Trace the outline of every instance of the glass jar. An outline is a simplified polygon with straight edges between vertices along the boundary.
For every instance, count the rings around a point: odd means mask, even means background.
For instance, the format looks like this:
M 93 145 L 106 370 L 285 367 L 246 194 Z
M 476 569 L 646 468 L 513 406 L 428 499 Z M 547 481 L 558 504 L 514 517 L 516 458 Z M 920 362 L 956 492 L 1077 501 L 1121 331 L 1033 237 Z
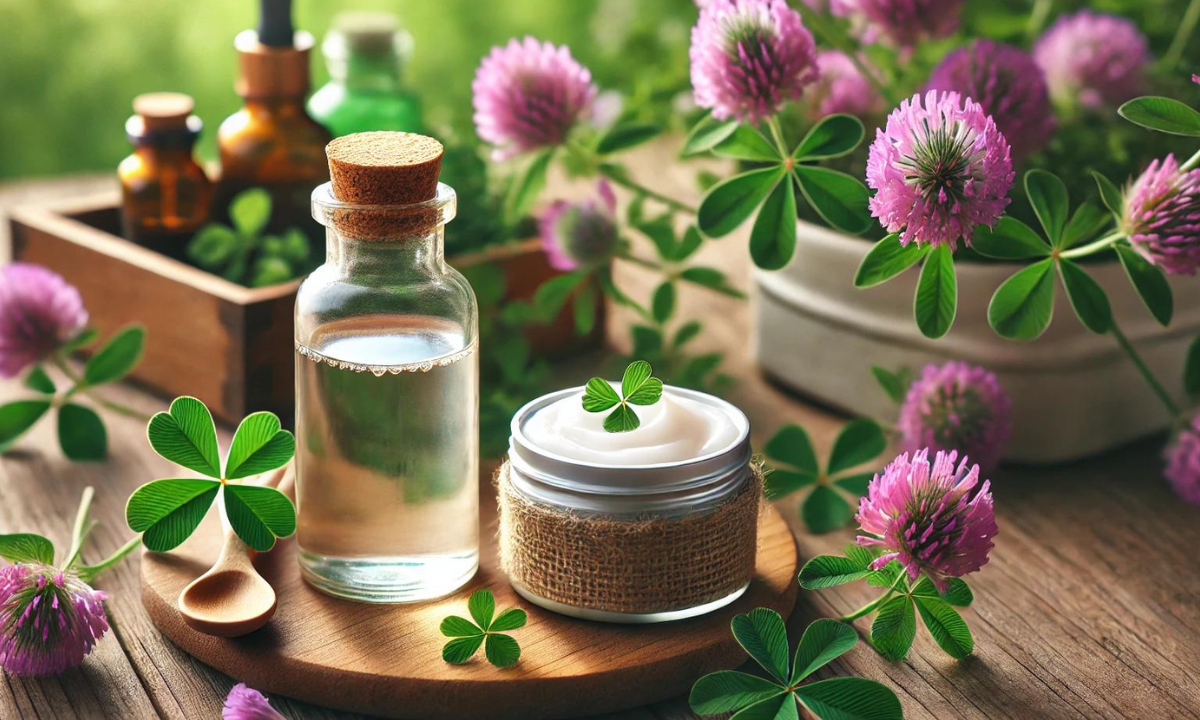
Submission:
M 478 565 L 478 395 L 477 304 L 469 283 L 443 260 L 443 228 L 455 214 L 455 191 L 440 182 L 433 200 L 409 205 L 356 205 L 339 202 L 326 182 L 312 193 L 313 217 L 326 227 L 327 259 L 299 288 L 295 314 L 298 543 L 303 576 L 318 589 L 337 596 L 366 602 L 404 602 L 428 599 L 452 592 L 473 577 Z
M 701 392 L 667 386 L 663 396 L 693 405 L 724 422 L 729 440 L 711 452 L 676 462 L 622 464 L 620 451 L 609 462 L 581 461 L 547 450 L 530 431 L 532 417 L 561 401 L 582 395 L 582 388 L 568 389 L 538 398 L 522 408 L 512 420 L 509 457 L 500 472 L 500 561 L 515 591 L 532 603 L 561 614 L 595 621 L 629 623 L 656 623 L 698 616 L 729 604 L 742 595 L 754 574 L 762 473 L 752 464 L 748 419 L 730 403 Z M 632 438 L 637 431 L 619 434 Z
M 138 96 L 133 102 L 134 115 L 126 122 L 126 133 L 135 151 L 119 164 L 118 175 L 122 190 L 122 211 L 123 231 L 128 239 L 177 259 L 184 258 L 187 241 L 208 219 L 212 192 L 211 183 L 203 169 L 193 157 L 193 149 L 202 127 L 200 119 L 191 113 L 195 104 L 190 96 L 176 93 L 152 93 Z
M 412 52 L 412 36 L 399 27 L 398 19 L 392 14 L 357 12 L 339 14 L 321 46 L 331 80 L 313 94 L 308 103 L 309 113 L 336 137 L 357 132 L 390 130 L 422 133 L 420 98 L 403 83 L 403 72 Z

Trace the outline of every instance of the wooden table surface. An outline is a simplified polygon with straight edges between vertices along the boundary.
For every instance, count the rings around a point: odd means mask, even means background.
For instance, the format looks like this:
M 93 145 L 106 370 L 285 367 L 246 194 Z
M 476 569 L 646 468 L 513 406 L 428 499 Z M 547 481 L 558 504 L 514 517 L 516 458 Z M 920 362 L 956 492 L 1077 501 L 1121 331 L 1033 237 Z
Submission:
M 977 601 L 964 614 L 976 637 L 975 655 L 959 663 L 944 655 L 922 629 L 907 661 L 888 664 L 863 642 L 829 667 L 832 672 L 860 674 L 891 686 L 900 698 L 907 718 L 930 720 L 958 718 L 1064 719 L 1133 718 L 1150 720 L 1200 717 L 1200 509 L 1181 504 L 1160 479 L 1160 439 L 1152 439 L 1091 460 L 1057 468 L 1003 468 L 992 476 L 1000 532 L 990 564 L 970 579 Z M 137 556 L 97 583 L 112 596 L 107 607 L 113 628 L 81 666 L 55 678 L 32 680 L 1 675 L 0 718 L 219 718 L 222 702 L 235 680 L 205 667 L 164 640 L 140 606 Z M 172 466 L 149 450 L 140 421 L 106 413 L 111 458 L 100 464 L 71 464 L 58 451 L 51 423 L 43 422 L 0 462 L 0 532 L 28 531 L 46 534 L 61 547 L 66 543 L 79 495 L 88 484 L 98 490 L 93 515 L 103 522 L 93 534 L 91 560 L 118 547 L 130 534 L 123 521 L 124 500 L 140 483 L 169 474 Z M 738 382 L 726 395 L 749 414 L 758 447 L 784 422 L 798 422 L 809 428 L 820 452 L 826 451 L 842 418 L 791 396 L 759 375 L 751 354 L 752 305 L 690 288 L 680 299 L 682 316 L 702 318 L 708 326 L 697 345 L 727 352 L 725 368 Z M 810 620 L 847 613 L 872 597 L 857 584 L 819 592 L 802 591 L 790 625 L 795 638 Z M 730 272 L 740 287 L 751 286 L 744 234 L 708 244 L 703 259 Z M 93 191 L 110 179 L 88 179 L 0 188 L 0 204 Z M 790 502 L 782 510 L 794 529 L 802 558 L 837 550 L 855 536 L 852 528 L 822 536 L 806 534 Z M 685 720 L 694 718 L 683 698 L 607 716 L 603 720 Z M 346 718 L 354 716 L 275 697 L 273 703 L 289 718 Z M 126 386 L 105 393 L 148 413 L 165 408 L 165 401 Z M 618 282 L 635 296 L 647 297 L 654 279 L 636 267 L 618 267 Z M 629 315 L 615 312 L 610 334 L 616 347 L 627 349 Z M 603 359 L 599 356 L 578 361 L 566 373 L 586 373 Z M 20 395 L 18 383 L 0 383 L 0 402 Z M 681 195 L 690 191 L 682 178 L 671 178 Z

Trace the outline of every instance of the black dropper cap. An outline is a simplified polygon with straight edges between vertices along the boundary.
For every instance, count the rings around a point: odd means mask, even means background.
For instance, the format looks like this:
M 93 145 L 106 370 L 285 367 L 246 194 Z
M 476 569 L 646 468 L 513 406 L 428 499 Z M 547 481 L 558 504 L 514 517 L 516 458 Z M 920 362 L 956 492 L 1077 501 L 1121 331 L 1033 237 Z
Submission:
M 259 42 L 263 45 L 271 47 L 293 47 L 294 34 L 291 16 L 291 0 L 260 0 L 260 21 L 257 31 Z

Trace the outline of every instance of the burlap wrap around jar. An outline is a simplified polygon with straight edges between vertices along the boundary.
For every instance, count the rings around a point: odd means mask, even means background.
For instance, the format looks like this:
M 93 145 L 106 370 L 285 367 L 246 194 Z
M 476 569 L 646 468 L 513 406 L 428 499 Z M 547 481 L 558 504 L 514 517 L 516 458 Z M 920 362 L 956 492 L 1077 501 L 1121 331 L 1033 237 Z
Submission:
M 515 417 L 509 457 L 496 474 L 500 513 L 500 560 L 515 590 L 531 602 L 554 611 L 591 620 L 640 623 L 665 621 L 698 615 L 730 603 L 742 594 L 754 575 L 762 482 L 762 466 L 751 462 L 747 421 L 737 408 L 709 395 L 673 389 L 728 408 L 745 427 L 736 444 L 714 455 L 669 465 L 624 467 L 577 463 L 541 452 L 522 433 L 522 419 L 571 391 L 556 393 L 532 402 Z

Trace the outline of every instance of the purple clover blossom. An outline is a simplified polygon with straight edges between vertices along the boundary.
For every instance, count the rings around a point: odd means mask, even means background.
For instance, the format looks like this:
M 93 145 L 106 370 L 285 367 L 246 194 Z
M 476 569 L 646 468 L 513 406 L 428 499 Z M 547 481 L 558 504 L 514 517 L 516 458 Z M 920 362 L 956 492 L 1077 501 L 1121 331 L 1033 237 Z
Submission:
M 506 46 L 493 48 L 480 64 L 472 84 L 474 119 L 479 137 L 496 147 L 495 158 L 504 159 L 529 151 L 562 144 L 578 121 L 589 116 L 597 91 L 589 71 L 575 60 L 566 46 L 559 47 L 526 36 L 523 40 L 512 39 Z
M 947 55 L 934 70 L 927 85 L 926 90 L 954 91 L 979 103 L 1009 143 L 1014 157 L 1024 157 L 1041 149 L 1053 134 L 1056 125 L 1043 72 L 1030 55 L 1015 47 L 985 39 L 980 39 Z
M 1154 160 L 1126 191 L 1122 225 L 1134 249 L 1149 261 L 1170 274 L 1194 275 L 1200 266 L 1200 169 L 1182 171 L 1172 154 L 1160 161 Z
M 1197 413 L 1179 433 L 1164 452 L 1165 465 L 1164 474 L 1176 494 L 1185 501 L 1200 506 L 1200 413 Z
M 1034 47 L 1033 56 L 1045 73 L 1051 96 L 1059 104 L 1069 107 L 1078 105 L 1091 110 L 1117 105 L 1140 94 L 1143 90 L 1145 72 L 1152 59 L 1146 38 L 1132 21 L 1117 16 L 1082 10 L 1073 14 L 1063 16 L 1043 34 Z
M 864 42 L 872 43 L 881 36 L 897 46 L 908 49 L 927 39 L 943 38 L 953 33 L 958 26 L 962 7 L 966 0 L 841 0 L 838 6 L 833 6 L 836 14 L 847 14 L 861 26 L 861 34 Z
M 885 107 L 883 99 L 877 90 L 848 56 L 839 51 L 827 50 L 819 52 L 816 63 L 819 69 L 818 79 L 806 92 L 805 98 L 814 118 L 837 113 L 847 113 L 863 119 L 882 114 Z
M 928 451 L 923 449 L 910 456 L 906 453 L 898 457 L 873 479 L 855 517 L 864 533 L 856 539 L 860 546 L 881 548 L 885 552 L 872 563 L 873 569 L 880 569 L 894 560 L 900 561 L 912 583 L 923 574 L 944 592 L 947 578 L 960 577 L 979 570 L 988 560 L 998 528 L 995 521 L 989 481 L 979 485 L 979 465 L 969 467 L 966 458 L 956 467 L 957 452 L 938 452 L 932 466 L 927 459 Z
M 247 686 L 243 683 L 239 683 L 233 687 L 228 695 L 222 711 L 222 720 L 286 720 L 285 716 L 276 711 L 262 693 Z
M 942 365 L 928 364 L 910 387 L 901 407 L 897 425 L 903 451 L 914 454 L 923 448 L 938 451 L 956 450 L 976 460 L 984 471 L 991 471 L 999 462 L 1010 435 L 1010 401 L 995 375 L 987 369 L 960 361 L 952 361 Z
M 71 572 L 33 563 L 19 563 L 0 567 L 0 667 L 14 675 L 41 676 L 56 675 L 79 664 L 109 628 L 103 604 L 107 597 L 103 592 L 95 590 Z
M 88 316 L 78 290 L 69 284 L 59 275 L 41 266 L 24 263 L 13 263 L 0 269 L 0 377 L 13 378 L 28 367 L 45 359 L 82 331 L 87 322 Z
M 734 118 L 742 122 L 758 123 L 779 111 L 786 101 L 799 99 L 807 86 L 817 78 L 816 51 L 813 36 L 803 25 L 800 15 L 782 0 L 710 0 L 701 10 L 698 22 L 692 30 L 690 51 L 691 77 L 696 105 L 711 109 L 714 117 L 722 120 Z
M 890 233 L 899 232 L 901 245 L 913 242 L 948 246 L 954 251 L 960 238 L 969 246 L 974 227 L 994 224 L 1010 201 L 1007 196 L 1014 179 L 1009 145 L 993 121 L 978 103 L 952 92 L 929 91 L 923 98 L 920 94 L 902 102 L 889 116 L 885 128 L 879 129 L 869 150 L 866 177 L 868 186 L 877 191 L 868 204 L 872 213 Z
M 616 220 L 616 199 L 610 184 L 602 179 L 598 184 L 596 197 L 577 202 L 558 200 L 545 211 L 538 222 L 544 251 L 551 266 L 558 270 L 567 272 L 582 268 L 592 268 L 607 262 L 612 256 L 616 248 L 618 237 L 618 228 Z

